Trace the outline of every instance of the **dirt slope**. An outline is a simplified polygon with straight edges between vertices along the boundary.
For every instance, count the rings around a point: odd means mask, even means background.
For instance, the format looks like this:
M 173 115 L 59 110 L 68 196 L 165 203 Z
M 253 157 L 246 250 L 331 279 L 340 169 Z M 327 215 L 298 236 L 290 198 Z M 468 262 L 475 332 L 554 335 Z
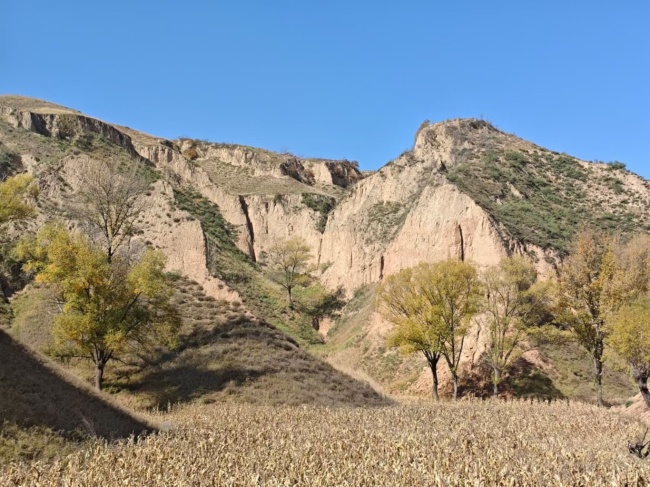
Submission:
M 151 429 L 151 426 L 109 402 L 80 381 L 62 370 L 51 362 L 40 357 L 11 338 L 4 332 L 0 330 L 0 411 L 0 418 L 4 421 L 14 422 L 26 426 L 39 426 L 67 433 L 80 432 L 109 439 L 125 437 Z

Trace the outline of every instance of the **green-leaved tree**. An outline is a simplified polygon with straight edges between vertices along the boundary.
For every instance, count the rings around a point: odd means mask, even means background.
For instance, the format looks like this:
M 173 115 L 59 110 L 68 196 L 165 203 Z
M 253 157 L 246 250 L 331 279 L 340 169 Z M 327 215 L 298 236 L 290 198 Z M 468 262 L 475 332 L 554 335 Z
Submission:
M 459 382 L 459 367 L 464 345 L 472 319 L 479 310 L 481 284 L 475 266 L 469 263 L 452 259 L 432 264 L 422 264 L 413 269 L 403 271 L 394 278 L 389 277 L 380 293 L 380 309 L 385 316 L 397 326 L 388 344 L 404 347 L 408 351 L 420 350 L 426 356 L 436 380 L 436 368 L 431 366 L 442 356 L 450 369 L 453 386 L 453 398 L 457 399 Z
M 439 400 L 439 383 L 437 366 L 442 356 L 442 341 L 443 331 L 440 325 L 440 321 L 431 311 L 431 303 L 424 299 L 420 288 L 425 285 L 423 265 L 415 268 L 408 268 L 386 278 L 381 287 L 378 296 L 378 309 L 381 315 L 388 321 L 394 324 L 394 328 L 388 338 L 387 343 L 389 347 L 398 347 L 403 354 L 422 353 L 427 361 L 433 378 L 432 392 L 434 400 Z

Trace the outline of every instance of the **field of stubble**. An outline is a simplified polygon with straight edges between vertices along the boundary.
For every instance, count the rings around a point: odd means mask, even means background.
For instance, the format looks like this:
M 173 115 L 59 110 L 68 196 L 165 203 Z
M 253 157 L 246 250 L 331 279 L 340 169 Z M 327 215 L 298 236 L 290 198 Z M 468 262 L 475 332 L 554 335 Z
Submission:
M 68 486 L 291 486 L 443 486 L 456 485 L 489 486 L 650 485 L 650 464 L 627 454 L 627 442 L 643 434 L 644 427 L 612 413 L 583 404 L 463 401 L 458 403 L 423 404 L 373 409 L 333 409 L 310 407 L 266 407 L 229 404 L 190 406 L 156 418 L 160 422 L 173 425 L 171 430 L 137 441 L 127 441 L 114 445 L 99 442 L 66 458 L 52 461 L 9 465 L 2 474 L 1 485 Z

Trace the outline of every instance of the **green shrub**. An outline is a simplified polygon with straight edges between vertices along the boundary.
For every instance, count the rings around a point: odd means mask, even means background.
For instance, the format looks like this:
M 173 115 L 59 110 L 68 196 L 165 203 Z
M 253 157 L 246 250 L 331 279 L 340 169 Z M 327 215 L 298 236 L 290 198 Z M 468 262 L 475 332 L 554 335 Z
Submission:
M 314 211 L 318 212 L 320 216 L 316 224 L 316 228 L 320 233 L 324 232 L 328 217 L 329 214 L 335 206 L 336 200 L 332 197 L 320 194 L 310 193 L 302 193 L 302 203 L 306 206 Z

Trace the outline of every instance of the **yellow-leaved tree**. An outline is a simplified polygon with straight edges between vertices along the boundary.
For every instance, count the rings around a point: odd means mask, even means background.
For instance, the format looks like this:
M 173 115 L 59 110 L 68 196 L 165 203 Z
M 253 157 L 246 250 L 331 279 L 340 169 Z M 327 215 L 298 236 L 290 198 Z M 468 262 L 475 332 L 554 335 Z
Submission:
M 388 277 L 379 294 L 379 308 L 381 313 L 397 326 L 389 340 L 389 344 L 402 347 L 406 351 L 421 351 L 427 358 L 436 382 L 436 370 L 437 360 L 442 356 L 449 367 L 453 385 L 453 398 L 456 399 L 458 395 L 460 360 L 471 321 L 478 311 L 481 297 L 481 286 L 476 268 L 470 263 L 451 259 L 433 264 L 422 264 L 412 269 L 405 269 L 395 276 Z M 434 382 L 434 397 L 436 394 L 436 386 Z
M 504 372 L 522 350 L 521 346 L 527 335 L 527 327 L 540 322 L 549 306 L 549 282 L 537 282 L 537 272 L 532 262 L 521 256 L 503 258 L 498 265 L 489 268 L 481 274 L 485 292 L 482 308 L 483 316 L 481 320 L 485 328 L 486 346 L 483 358 L 492 369 L 493 395 L 498 396 L 498 388 L 503 379 Z
M 302 237 L 295 236 L 284 241 L 277 242 L 268 249 L 264 263 L 268 268 L 269 278 L 278 284 L 286 290 L 290 308 L 294 306 L 294 289 L 299 286 L 306 287 L 312 280 L 310 274 L 311 270 L 309 263 L 312 257 L 310 247 Z
M 95 246 L 84 235 L 71 233 L 61 226 L 47 225 L 33 238 L 22 242 L 18 250 L 27 261 L 24 269 L 36 273 L 36 281 L 51 286 L 60 297 L 62 312 L 55 319 L 53 333 L 60 352 L 69 356 L 90 359 L 95 365 L 95 387 L 101 391 L 106 364 L 124 354 L 161 343 L 174 345 L 180 325 L 180 318 L 171 303 L 172 289 L 164 269 L 165 258 L 162 253 L 148 249 L 137 259 L 115 253 L 109 261 L 104 250 Z
M 0 296 L 0 302 L 7 301 L 14 288 L 11 275 L 18 272 L 20 265 L 12 260 L 11 250 L 15 242 L 5 228 L 5 224 L 26 220 L 36 216 L 36 211 L 33 204 L 29 200 L 37 195 L 37 189 L 33 182 L 33 176 L 22 174 L 6 178 L 0 182 Z
M 624 306 L 613 315 L 607 326 L 609 334 L 609 344 L 628 365 L 632 375 L 647 406 L 650 407 L 650 394 L 647 383 L 650 373 L 650 297 L 646 297 L 631 304 Z
M 607 320 L 622 307 L 633 302 L 650 289 L 650 236 L 637 236 L 626 241 L 588 229 L 582 229 L 577 235 L 570 249 L 570 254 L 560 266 L 558 283 L 559 293 L 557 321 L 572 330 L 579 344 L 589 352 L 592 358 L 594 375 L 597 391 L 597 404 L 603 406 L 602 383 L 605 347 L 610 331 L 606 324 Z
M 34 217 L 36 213 L 33 205 L 25 199 L 36 194 L 37 190 L 33 184 L 33 177 L 26 174 L 21 174 L 6 179 L 0 183 L 0 225 L 13 221 L 23 220 Z
M 405 269 L 398 273 L 387 277 L 380 289 L 378 296 L 378 310 L 383 317 L 395 325 L 387 341 L 388 347 L 398 347 L 402 353 L 407 354 L 419 352 L 423 354 L 431 371 L 433 380 L 432 393 L 435 400 L 439 400 L 439 383 L 437 367 L 441 358 L 442 338 L 442 331 L 439 326 L 440 321 L 430 313 L 430 305 L 425 299 L 421 299 L 420 287 L 424 284 L 421 274 L 422 267 Z

